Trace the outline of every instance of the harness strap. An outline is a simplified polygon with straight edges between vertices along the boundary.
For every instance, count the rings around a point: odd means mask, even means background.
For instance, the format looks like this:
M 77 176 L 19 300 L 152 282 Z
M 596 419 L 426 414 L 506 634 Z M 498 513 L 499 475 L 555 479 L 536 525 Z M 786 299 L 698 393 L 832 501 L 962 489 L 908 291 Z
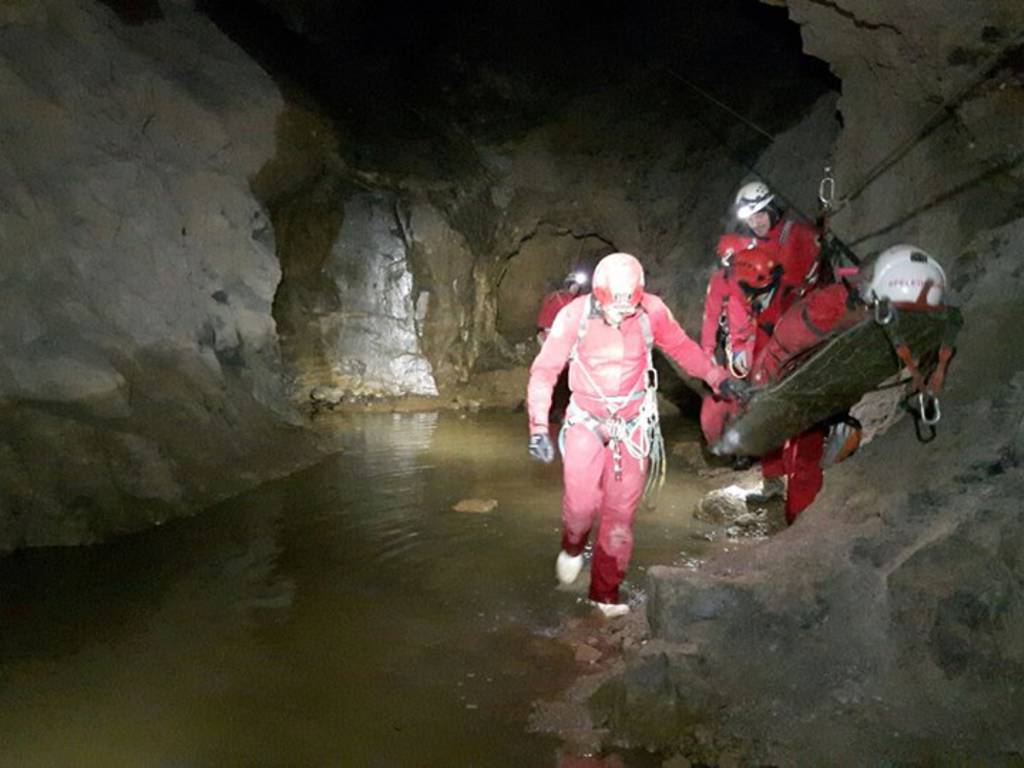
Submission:
M 591 317 L 596 314 L 593 299 L 593 294 L 588 294 L 586 303 L 580 323 L 577 331 L 577 335 L 569 354 L 569 363 L 578 360 L 578 350 L 586 333 L 588 322 Z
M 625 395 L 617 396 L 609 396 L 603 392 L 578 354 L 579 348 L 585 336 L 589 321 L 595 312 L 593 300 L 593 294 L 590 294 L 579 326 L 576 340 L 570 352 L 569 357 L 570 365 L 575 362 L 589 384 L 610 413 L 614 414 L 630 401 L 643 397 L 647 384 L 648 375 L 653 371 L 653 355 L 654 337 L 649 317 L 641 306 L 638 319 L 646 346 L 647 358 L 647 371 L 641 383 L 641 387 Z
M 731 359 L 732 355 L 731 342 L 729 335 L 728 308 L 730 296 L 729 290 L 722 295 L 716 331 L 715 346 L 715 351 L 716 357 L 720 351 L 724 358 L 717 361 L 721 364 L 724 364 Z
M 917 396 L 918 410 L 915 414 L 915 426 L 920 442 L 930 442 L 935 436 L 935 425 L 941 420 L 941 411 L 938 395 L 944 384 L 950 362 L 955 351 L 952 345 L 952 337 L 955 331 L 951 327 L 947 327 L 945 336 L 938 351 L 936 366 L 926 380 L 906 341 L 900 337 L 898 329 L 898 311 L 887 303 L 883 313 L 879 313 L 880 305 L 876 305 L 876 320 L 882 327 L 895 352 L 910 374 L 914 392 Z M 936 308 L 926 304 L 925 299 L 932 283 L 928 279 L 923 287 L 917 301 L 911 306 L 915 309 L 935 310 Z M 919 422 L 923 423 L 929 430 L 929 434 L 922 434 Z
M 658 462 L 662 480 L 664 475 L 664 467 L 661 461 L 663 446 L 657 403 L 658 376 L 653 366 L 654 335 L 649 316 L 641 307 L 639 321 L 647 352 L 647 368 L 638 387 L 626 395 L 618 396 L 605 395 L 578 354 L 589 321 L 595 309 L 591 293 L 577 333 L 577 338 L 570 353 L 570 363 L 574 362 L 609 414 L 608 418 L 600 419 L 578 405 L 575 398 L 571 399 L 564 424 L 559 436 L 559 447 L 563 454 L 566 429 L 580 422 L 588 427 L 612 451 L 615 480 L 622 481 L 622 459 L 621 446 L 625 445 L 630 455 L 640 461 L 651 458 L 651 466 Z M 626 404 L 639 399 L 644 400 L 637 414 L 628 421 L 617 415 Z M 653 485 L 649 475 L 647 486 Z
M 645 343 L 648 356 L 648 363 L 650 364 L 652 357 L 652 351 L 654 344 L 654 340 L 653 331 L 651 327 L 649 317 L 641 306 L 639 319 L 642 333 Z
M 928 389 L 933 393 L 937 394 L 942 390 L 948 370 L 949 364 L 955 352 L 954 348 L 947 342 L 943 342 L 938 352 L 938 357 L 936 366 L 928 380 Z
M 916 393 L 922 393 L 926 391 L 927 387 L 927 383 L 922 375 L 916 362 L 913 357 L 908 345 L 901 341 L 895 348 L 896 352 L 898 356 L 910 373 Z
M 576 424 L 581 424 L 586 427 L 606 446 L 610 446 L 613 453 L 613 468 L 616 481 L 622 481 L 622 460 L 621 445 L 625 443 L 631 455 L 640 460 L 647 458 L 646 453 L 634 456 L 634 447 L 642 447 L 645 442 L 642 435 L 639 440 L 633 440 L 633 434 L 640 428 L 645 415 L 642 411 L 628 420 L 614 415 L 604 419 L 600 419 L 580 406 L 572 399 L 567 410 L 563 426 L 559 434 L 559 448 L 563 455 L 566 430 Z
M 784 222 L 782 231 L 780 232 L 779 243 L 781 245 L 785 243 L 788 238 L 790 232 L 792 227 L 793 220 L 788 218 Z

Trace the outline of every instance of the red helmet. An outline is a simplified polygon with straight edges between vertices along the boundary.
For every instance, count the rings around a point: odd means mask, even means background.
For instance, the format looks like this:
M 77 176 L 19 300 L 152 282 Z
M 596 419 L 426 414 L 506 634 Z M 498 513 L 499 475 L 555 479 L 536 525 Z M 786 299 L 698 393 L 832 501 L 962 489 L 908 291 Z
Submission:
M 783 273 L 782 265 L 778 263 L 767 253 L 763 249 L 741 250 L 734 255 L 732 262 L 732 276 L 745 292 L 751 295 L 755 295 L 763 292 L 774 286 Z
M 728 266 L 737 252 L 752 249 L 757 246 L 757 239 L 749 235 L 731 234 L 725 234 L 720 237 L 716 249 L 716 253 L 723 265 Z
M 593 296 L 603 308 L 618 304 L 636 306 L 640 303 L 644 292 L 644 272 L 641 264 L 634 256 L 624 253 L 614 253 L 604 257 L 597 265 L 593 277 Z

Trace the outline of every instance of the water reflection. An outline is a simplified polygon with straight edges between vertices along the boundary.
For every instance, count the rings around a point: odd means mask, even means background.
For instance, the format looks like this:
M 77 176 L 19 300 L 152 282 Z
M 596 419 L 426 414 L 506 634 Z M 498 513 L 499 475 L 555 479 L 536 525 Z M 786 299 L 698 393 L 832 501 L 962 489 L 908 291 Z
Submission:
M 553 765 L 558 742 L 524 730 L 532 700 L 555 694 L 575 671 L 571 652 L 553 636 L 564 616 L 581 611 L 573 595 L 553 590 L 552 563 L 558 547 L 559 468 L 528 461 L 521 416 L 412 414 L 342 418 L 335 424 L 339 452 L 309 469 L 233 500 L 208 513 L 100 547 L 19 553 L 0 562 L 0 764 L 23 766 L 261 766 Z M 686 549 L 685 520 L 699 489 L 685 476 L 674 475 L 657 511 L 640 517 L 636 563 L 670 562 Z M 496 498 L 500 506 L 488 515 L 456 514 L 450 506 L 466 497 Z

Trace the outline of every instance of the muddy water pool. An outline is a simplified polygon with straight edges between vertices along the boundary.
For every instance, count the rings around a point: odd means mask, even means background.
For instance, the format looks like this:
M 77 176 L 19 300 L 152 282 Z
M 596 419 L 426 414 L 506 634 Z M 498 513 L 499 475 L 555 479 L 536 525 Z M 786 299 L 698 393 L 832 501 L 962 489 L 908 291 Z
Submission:
M 330 433 L 337 450 L 314 467 L 269 483 L 196 516 L 95 547 L 22 551 L 0 562 L 0 765 L 193 768 L 218 766 L 556 766 L 560 740 L 527 728 L 533 701 L 557 695 L 578 673 L 571 649 L 558 638 L 565 619 L 589 613 L 579 593 L 554 589 L 553 565 L 559 542 L 560 464 L 545 466 L 528 460 L 522 414 L 419 413 L 333 417 L 317 427 Z M 627 586 L 634 602 L 642 602 L 643 570 L 654 563 L 684 563 L 701 555 L 690 529 L 690 511 L 709 483 L 670 464 L 669 479 L 656 509 L 641 512 L 636 529 L 637 546 Z M 465 498 L 497 499 L 497 508 L 487 514 L 455 513 L 451 505 Z M 667 424 L 667 436 L 692 437 L 691 426 Z

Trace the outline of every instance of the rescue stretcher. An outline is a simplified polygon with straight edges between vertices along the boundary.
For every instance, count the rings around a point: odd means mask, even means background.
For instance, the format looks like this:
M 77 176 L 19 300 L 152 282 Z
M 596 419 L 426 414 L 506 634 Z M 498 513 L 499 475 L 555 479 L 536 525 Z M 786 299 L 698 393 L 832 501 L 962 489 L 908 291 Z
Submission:
M 953 306 L 891 305 L 884 303 L 850 312 L 833 334 L 779 363 L 773 382 L 756 388 L 751 398 L 727 424 L 720 438 L 709 447 L 713 454 L 759 457 L 782 445 L 786 440 L 823 421 L 844 414 L 863 397 L 903 370 L 910 373 L 908 404 L 924 427 L 933 429 L 941 415 L 938 398 L 956 335 L 963 323 L 960 311 Z

